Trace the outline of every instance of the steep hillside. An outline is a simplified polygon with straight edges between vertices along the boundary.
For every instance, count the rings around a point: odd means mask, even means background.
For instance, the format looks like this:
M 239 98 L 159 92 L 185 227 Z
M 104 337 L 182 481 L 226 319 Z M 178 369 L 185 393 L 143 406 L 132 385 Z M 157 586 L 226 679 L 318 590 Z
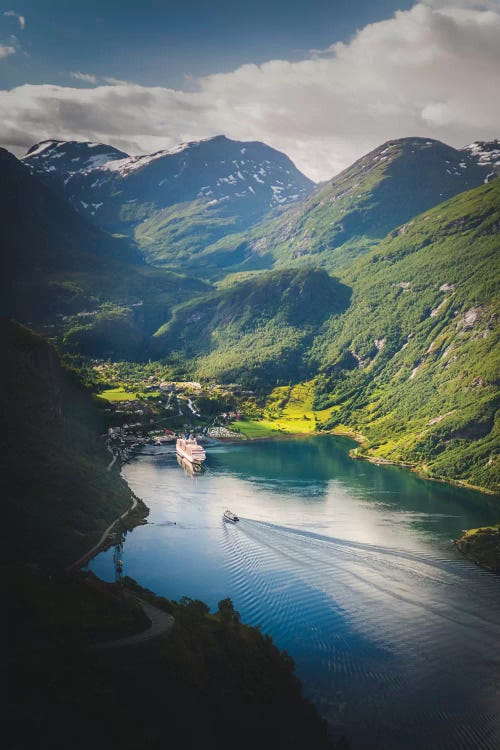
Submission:
M 271 272 L 255 276 L 216 291 L 180 306 L 175 310 L 172 320 L 155 334 L 155 346 L 158 354 L 168 352 L 187 364 L 188 370 L 206 378 L 227 381 L 236 380 L 257 386 L 304 377 L 310 372 L 311 365 L 306 363 L 309 346 L 325 320 L 345 309 L 349 302 L 350 290 L 322 270 L 303 269 Z
M 179 603 L 158 597 L 128 579 L 125 598 L 116 585 L 105 584 L 88 573 L 68 579 L 58 574 L 48 576 L 35 565 L 17 565 L 3 570 L 3 602 L 9 614 L 5 635 L 9 644 L 2 667 L 9 686 L 4 704 L 5 714 L 4 726 L 11 750 L 28 750 L 35 745 L 45 748 L 49 737 L 51 750 L 66 750 L 69 736 L 73 750 L 107 747 L 128 750 L 163 750 L 167 746 L 232 750 L 239 733 L 238 748 L 252 750 L 266 738 L 266 746 L 299 750 L 308 746 L 320 750 L 350 750 L 345 739 L 336 744 L 328 740 L 327 728 L 310 703 L 303 699 L 291 658 L 258 629 L 241 623 L 229 600 L 221 600 L 219 611 L 211 614 L 204 602 L 183 597 Z M 96 641 L 115 640 L 128 630 L 143 631 L 149 624 L 135 599 L 135 595 L 173 616 L 176 624 L 171 631 L 131 648 L 95 649 Z
M 316 406 L 339 406 L 328 426 L 348 425 L 366 436 L 367 442 L 357 452 L 380 459 L 416 464 L 430 477 L 461 480 L 490 489 L 499 489 L 498 426 L 497 422 L 499 357 L 498 332 L 500 261 L 500 181 L 496 181 L 460 195 L 407 223 L 387 237 L 378 247 L 343 273 L 341 279 L 353 289 L 352 302 L 346 313 L 333 321 L 316 341 L 314 355 L 324 363 L 317 388 Z
M 79 385 L 71 373 L 63 369 L 55 350 L 40 337 L 15 322 L 0 318 L 0 341 L 2 353 L 2 366 L 0 370 L 0 451 L 2 498 L 8 517 L 9 531 L 2 546 L 2 560 L 44 561 L 61 564 L 71 563 L 96 543 L 104 530 L 117 516 L 130 508 L 132 503 L 131 491 L 116 471 L 106 471 L 110 458 L 100 434 L 102 430 L 98 413 L 90 397 Z
M 80 345 L 85 353 L 142 357 L 147 355 L 145 348 L 148 336 L 169 317 L 172 305 L 208 288 L 203 283 L 175 274 L 153 269 L 145 265 L 136 247 L 126 240 L 113 237 L 92 225 L 72 209 L 65 200 L 35 177 L 9 152 L 0 149 L 0 220 L 2 228 L 2 253 L 0 261 L 0 313 L 30 324 L 50 335 L 67 336 L 69 345 Z
M 110 236 L 97 229 L 80 216 L 56 193 L 30 174 L 20 161 L 4 149 L 0 149 L 0 220 L 2 227 L 3 250 L 2 255 L 2 282 L 6 276 L 47 273 L 77 268 L 83 271 L 91 269 L 101 270 L 107 267 L 114 261 L 138 264 L 142 262 L 140 254 L 133 245 Z
M 378 242 L 392 229 L 416 215 L 461 192 L 480 185 L 493 177 L 490 168 L 479 163 L 472 154 L 457 150 L 438 141 L 420 138 L 406 138 L 385 143 L 359 160 L 331 180 L 317 188 L 310 196 L 274 220 L 264 222 L 246 235 L 229 236 L 207 249 L 204 260 L 207 264 L 238 266 L 237 270 L 265 265 L 285 266 L 316 263 L 332 271 L 345 266 Z
M 143 156 L 125 156 L 105 145 L 68 142 L 45 142 L 33 147 L 23 159 L 31 171 L 59 190 L 75 209 L 102 228 L 134 236 L 150 260 L 159 265 L 177 266 L 182 263 L 196 263 L 196 254 L 206 246 L 229 233 L 240 231 L 258 221 L 266 214 L 305 197 L 313 187 L 313 183 L 298 171 L 285 155 L 259 142 L 239 142 L 219 136 L 202 141 L 182 144 L 177 148 Z

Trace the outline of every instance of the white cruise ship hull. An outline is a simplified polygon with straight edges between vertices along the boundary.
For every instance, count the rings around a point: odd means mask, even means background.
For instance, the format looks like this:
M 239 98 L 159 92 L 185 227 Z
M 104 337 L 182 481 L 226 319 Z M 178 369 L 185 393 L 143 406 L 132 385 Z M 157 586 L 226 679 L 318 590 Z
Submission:
M 184 459 L 194 464 L 201 463 L 205 460 L 206 456 L 204 449 L 199 449 L 192 452 L 188 452 L 181 447 L 177 445 L 176 448 L 176 453 Z

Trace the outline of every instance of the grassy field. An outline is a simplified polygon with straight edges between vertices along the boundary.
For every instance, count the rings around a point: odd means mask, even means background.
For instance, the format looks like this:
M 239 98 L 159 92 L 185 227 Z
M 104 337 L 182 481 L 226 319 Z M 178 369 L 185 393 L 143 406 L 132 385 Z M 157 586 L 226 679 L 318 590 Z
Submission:
M 230 426 L 230 428 L 238 431 L 250 439 L 260 438 L 270 436 L 276 433 L 276 429 L 274 427 L 270 427 L 268 422 L 252 420 L 245 421 L 241 420 L 233 422 Z
M 240 431 L 250 439 L 271 436 L 277 432 L 291 434 L 307 434 L 315 432 L 320 426 L 330 418 L 333 412 L 338 407 L 332 407 L 319 411 L 313 410 L 314 380 L 290 387 L 286 386 L 274 388 L 267 401 L 263 420 L 257 420 L 233 422 L 232 427 Z
M 276 430 L 287 433 L 311 433 L 316 431 L 322 423 L 327 421 L 336 407 L 332 407 L 319 411 L 313 410 L 314 386 L 314 380 L 290 387 L 278 387 L 273 390 L 266 405 L 264 424 Z
M 466 539 L 472 537 L 485 532 L 493 532 L 500 533 L 500 524 L 496 525 L 476 528 L 469 529 L 463 533 L 462 539 Z
M 123 401 L 136 400 L 136 394 L 129 392 L 120 387 L 115 388 L 108 389 L 98 394 L 100 398 L 110 401 Z

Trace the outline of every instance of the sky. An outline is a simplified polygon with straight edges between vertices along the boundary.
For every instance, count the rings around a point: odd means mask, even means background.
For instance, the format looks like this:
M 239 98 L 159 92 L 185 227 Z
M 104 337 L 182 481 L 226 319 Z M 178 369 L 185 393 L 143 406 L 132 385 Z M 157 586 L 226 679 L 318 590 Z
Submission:
M 419 135 L 438 139 L 458 147 L 476 140 L 489 140 L 500 136 L 500 0 L 254 0 L 250 3 L 237 0 L 70 0 L 9 0 L 0 10 L 0 144 L 19 156 L 35 142 L 50 138 L 106 142 L 130 153 L 146 153 L 221 133 L 238 140 L 260 140 L 288 154 L 300 169 L 314 180 L 327 179 L 379 144 L 392 138 Z

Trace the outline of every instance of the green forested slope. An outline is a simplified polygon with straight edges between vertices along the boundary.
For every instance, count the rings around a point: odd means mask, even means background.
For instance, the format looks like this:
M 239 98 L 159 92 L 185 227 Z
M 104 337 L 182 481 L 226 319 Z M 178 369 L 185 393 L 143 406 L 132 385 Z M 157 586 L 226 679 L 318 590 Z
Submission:
M 349 302 L 350 290 L 322 270 L 303 269 L 267 272 L 227 286 L 178 307 L 175 311 L 172 320 L 156 332 L 154 345 L 159 356 L 163 353 L 187 363 L 188 371 L 204 377 L 222 381 L 240 380 L 248 384 L 263 386 L 280 380 L 284 382 L 310 375 L 311 364 L 307 362 L 307 353 L 313 339 L 326 319 L 345 309 Z
M 499 489 L 497 393 L 499 366 L 498 335 L 498 294 L 500 274 L 500 182 L 496 181 L 458 196 L 403 226 L 342 274 L 341 279 L 353 289 L 351 305 L 345 314 L 333 320 L 315 342 L 314 354 L 323 364 L 317 388 L 317 405 L 341 405 L 328 426 L 347 424 L 366 435 L 367 444 L 358 449 L 359 453 L 419 465 L 428 476 L 465 481 L 485 488 Z

